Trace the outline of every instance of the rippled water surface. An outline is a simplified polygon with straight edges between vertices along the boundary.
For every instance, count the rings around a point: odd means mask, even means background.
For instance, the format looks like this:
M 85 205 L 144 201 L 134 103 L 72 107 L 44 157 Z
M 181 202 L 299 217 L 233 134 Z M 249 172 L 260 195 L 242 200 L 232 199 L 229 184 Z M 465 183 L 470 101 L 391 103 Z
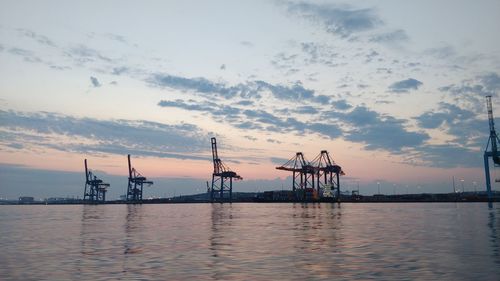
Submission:
M 500 280 L 500 204 L 473 203 L 463 204 L 446 203 L 398 204 L 345 204 L 340 205 L 332 204 L 200 204 L 142 205 L 0 206 L 0 280 L 228 280 L 364 280 L 368 279 L 389 280 Z

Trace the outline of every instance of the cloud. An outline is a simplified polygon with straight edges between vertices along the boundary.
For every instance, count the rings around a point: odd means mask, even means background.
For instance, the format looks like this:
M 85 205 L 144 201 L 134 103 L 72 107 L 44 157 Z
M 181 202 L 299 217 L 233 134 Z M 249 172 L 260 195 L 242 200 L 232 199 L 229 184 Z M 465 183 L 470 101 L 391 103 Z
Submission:
M 183 109 L 208 113 L 217 121 L 227 123 L 237 128 L 248 130 L 257 130 L 278 133 L 286 133 L 293 132 L 298 134 L 315 133 L 327 138 L 334 139 L 343 137 L 351 141 L 365 144 L 366 148 L 371 150 L 380 149 L 398 153 L 405 148 L 415 148 L 430 138 L 426 133 L 409 131 L 404 127 L 407 121 L 389 116 L 382 115 L 364 106 L 359 106 L 348 112 L 339 112 L 333 111 L 312 113 L 315 108 L 301 107 L 297 110 L 311 114 L 314 120 L 322 120 L 322 122 L 309 121 L 305 122 L 293 117 L 286 111 L 281 112 L 284 116 L 276 115 L 262 109 L 244 109 L 207 102 L 196 102 L 192 100 L 188 103 L 182 100 L 170 101 L 159 101 L 159 106 L 166 107 L 175 107 Z M 337 124 L 343 124 L 351 128 L 342 128 Z
M 443 144 L 439 145 L 428 145 L 421 147 L 417 155 L 423 162 L 427 166 L 446 168 L 463 167 L 473 168 L 482 167 L 482 153 L 479 151 L 465 147 L 451 144 Z
M 74 60 L 78 64 L 82 65 L 88 63 L 101 62 L 112 63 L 114 60 L 102 54 L 98 51 L 85 45 L 81 44 L 70 48 L 65 51 L 66 55 Z
M 373 36 L 369 39 L 370 42 L 383 43 L 394 43 L 408 41 L 409 38 L 407 34 L 404 30 L 400 29 L 397 30 L 385 33 L 378 34 Z
M 492 72 L 484 75 L 478 76 L 479 81 L 483 84 L 486 90 L 492 92 L 496 92 L 500 91 L 500 76 L 496 73 Z
M 244 100 L 237 102 L 236 105 L 246 106 L 250 106 L 254 105 L 254 102 L 250 100 Z
M 23 144 L 23 149 L 42 148 L 47 148 L 78 153 L 100 154 L 125 154 L 129 153 L 142 156 L 148 156 L 187 159 L 205 160 L 205 156 L 200 156 L 199 153 L 206 150 L 209 135 L 195 125 L 187 124 L 170 125 L 142 120 L 101 120 L 89 118 L 80 118 L 48 112 L 39 112 L 27 113 L 12 111 L 0 111 L 0 117 L 2 121 L 0 125 L 0 146 L 6 146 L 13 147 L 12 143 Z
M 371 52 L 366 55 L 365 54 L 366 60 L 365 62 L 370 62 L 375 58 L 380 56 L 381 55 L 377 52 L 373 50 Z
M 417 121 L 419 126 L 426 129 L 433 129 L 440 128 L 445 133 L 454 138 L 448 142 L 454 145 L 478 148 L 484 145 L 489 130 L 488 127 L 488 121 L 485 119 L 481 119 L 477 118 L 477 114 L 472 111 L 462 108 L 456 105 L 443 102 L 441 102 L 436 110 L 426 112 L 415 118 Z
M 448 116 L 447 114 L 438 112 L 426 112 L 416 118 L 420 127 L 427 129 L 435 129 L 441 126 L 444 122 Z
M 169 101 L 163 100 L 157 104 L 162 107 L 172 107 L 181 108 L 187 110 L 209 113 L 212 117 L 218 121 L 225 122 L 237 128 L 244 129 L 260 130 L 274 132 L 285 133 L 289 132 L 302 133 L 316 133 L 332 139 L 340 137 L 342 133 L 341 129 L 335 124 L 330 124 L 315 122 L 303 122 L 289 116 L 285 117 L 278 116 L 261 109 L 243 109 L 235 107 L 208 102 L 196 102 L 192 100 L 188 103 L 181 100 Z
M 246 47 L 253 47 L 254 45 L 252 42 L 248 41 L 241 41 L 240 44 Z
M 226 99 L 238 98 L 249 99 L 260 99 L 264 93 L 270 93 L 275 98 L 282 101 L 295 101 L 299 100 L 320 103 L 325 103 L 329 101 L 329 96 L 320 95 L 316 95 L 314 90 L 305 88 L 299 80 L 288 85 L 276 84 L 272 84 L 261 80 L 249 81 L 231 86 L 221 82 L 214 82 L 202 77 L 192 78 L 188 78 L 166 74 L 155 74 L 150 77 L 147 80 L 150 85 L 158 87 L 166 87 L 183 91 L 187 91 L 210 98 L 219 97 Z
M 282 158 L 276 157 L 271 157 L 270 160 L 273 164 L 280 165 L 282 165 L 286 163 L 289 159 Z
M 43 45 L 49 46 L 52 47 L 57 47 L 55 43 L 47 37 L 43 35 L 38 34 L 30 30 L 26 29 L 17 29 L 17 30 L 21 35 L 32 39 Z
M 7 50 L 8 53 L 12 55 L 20 57 L 24 59 L 24 61 L 32 63 L 39 63 L 43 64 L 52 69 L 57 70 L 64 70 L 71 69 L 71 68 L 67 66 L 57 65 L 50 61 L 46 61 L 41 58 L 43 57 L 36 54 L 36 53 L 30 50 L 27 50 L 23 48 L 16 47 L 12 47 Z M 1 50 L 2 52 L 3 48 L 0 44 L 0 52 Z
M 270 143 L 272 143 L 281 144 L 282 142 L 278 140 L 274 139 L 268 138 L 266 141 Z
M 347 110 L 353 107 L 351 106 L 353 105 L 348 104 L 346 100 L 344 99 L 340 100 L 332 101 L 332 104 L 336 109 L 341 110 Z
M 292 69 L 296 67 L 297 63 L 298 54 L 288 54 L 284 52 L 278 52 L 271 61 L 270 63 L 276 68 L 280 70 L 288 70 Z
M 188 78 L 177 76 L 170 75 L 166 74 L 154 74 L 148 81 L 150 84 L 161 87 L 167 87 L 180 90 L 187 91 L 191 91 L 202 94 L 215 94 L 226 98 L 230 98 L 242 93 L 247 90 L 242 85 L 231 87 L 227 87 L 226 84 L 213 82 L 201 77 L 195 78 Z
M 130 45 L 128 41 L 124 36 L 116 34 L 111 33 L 107 33 L 103 35 L 111 40 L 115 41 L 128 45 Z
M 243 137 L 251 141 L 257 141 L 257 138 L 256 138 L 252 136 L 247 135 Z
M 100 87 L 101 85 L 101 84 L 96 77 L 91 76 L 90 78 L 91 84 L 92 82 L 93 87 Z
M 443 102 L 440 102 L 438 111 L 429 111 L 424 113 L 415 119 L 417 120 L 419 125 L 424 128 L 429 129 L 433 129 L 437 128 L 446 122 L 447 124 L 452 125 L 456 124 L 456 122 L 464 120 L 470 120 L 474 118 L 475 114 L 468 110 L 463 109 L 455 105 Z
M 438 167 L 482 167 L 482 155 L 481 151 L 484 147 L 486 143 L 489 130 L 487 119 L 480 119 L 476 113 L 472 111 L 450 103 L 441 102 L 436 110 L 428 111 L 415 118 L 419 126 L 426 129 L 439 129 L 448 136 L 447 142 L 439 144 L 429 144 L 419 148 L 417 155 L 426 165 Z
M 411 90 L 416 90 L 423 84 L 422 82 L 412 78 L 395 82 L 389 86 L 389 91 L 397 93 L 406 93 L 410 91 Z
M 500 76 L 495 72 L 488 73 L 477 75 L 474 78 L 462 80 L 460 83 L 452 84 L 439 88 L 440 91 L 446 93 L 451 94 L 452 98 L 458 102 L 467 103 L 472 106 L 477 110 L 483 109 L 485 104 L 484 96 L 490 95 L 497 98 L 500 91 Z
M 350 141 L 357 142 L 365 144 L 365 148 L 371 150 L 381 149 L 395 153 L 400 153 L 403 149 L 408 148 L 414 149 L 423 144 L 430 137 L 425 133 L 408 131 L 405 127 L 406 120 L 398 119 L 391 116 L 384 116 L 364 106 L 358 106 L 351 111 L 344 113 L 334 113 L 333 116 L 350 125 L 352 129 L 347 129 L 344 133 L 344 138 Z
M 119 67 L 113 67 L 111 74 L 116 75 L 120 75 L 126 73 L 127 73 L 131 70 L 130 69 L 129 67 L 121 66 Z
M 22 57 L 25 61 L 35 63 L 40 63 L 43 61 L 38 57 L 31 51 L 20 48 L 14 47 L 15 48 L 11 48 L 7 51 L 11 54 Z
M 288 10 L 292 13 L 299 15 L 323 26 L 327 32 L 338 35 L 345 38 L 357 33 L 374 29 L 382 24 L 382 20 L 376 15 L 374 9 L 354 9 L 325 4 L 318 4 L 306 2 L 300 2 L 298 3 L 288 3 Z
M 456 56 L 456 52 L 455 48 L 449 45 L 439 47 L 426 49 L 424 52 L 424 55 L 429 55 L 439 59 L 445 59 Z
M 301 114 L 317 114 L 318 112 L 318 111 L 315 107 L 311 106 L 300 106 L 293 110 L 293 112 Z
M 339 55 L 338 53 L 333 51 L 334 49 L 330 46 L 325 45 L 312 42 L 303 42 L 300 44 L 302 53 L 306 55 L 304 62 L 306 65 L 313 64 L 321 64 L 325 66 L 331 67 L 335 67 L 341 64 L 337 62 Z

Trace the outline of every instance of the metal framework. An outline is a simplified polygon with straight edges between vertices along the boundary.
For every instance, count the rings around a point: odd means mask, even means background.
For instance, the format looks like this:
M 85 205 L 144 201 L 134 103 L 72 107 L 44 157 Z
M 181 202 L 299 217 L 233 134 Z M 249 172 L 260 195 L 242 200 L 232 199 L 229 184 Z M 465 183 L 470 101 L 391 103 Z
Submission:
M 335 197 L 337 201 L 340 201 L 340 175 L 345 175 L 341 167 L 334 162 L 326 150 L 322 150 L 318 156 L 311 162 L 316 171 L 317 187 L 318 195 L 322 190 L 325 196 L 326 191 L 330 193 L 327 197 Z
M 316 171 L 313 165 L 310 164 L 305 158 L 302 152 L 297 152 L 295 156 L 290 159 L 284 164 L 281 166 L 275 168 L 279 170 L 291 171 L 293 176 L 292 179 L 292 189 L 294 193 L 301 189 L 302 192 L 301 197 L 303 197 L 298 199 L 306 199 L 306 194 L 305 189 L 310 188 L 315 189 L 315 177 Z
M 128 154 L 128 165 L 129 173 L 128 184 L 127 195 L 126 200 L 133 202 L 141 201 L 143 198 L 143 188 L 145 184 L 149 186 L 153 184 L 153 181 L 148 181 L 146 177 L 142 176 L 136 169 L 132 167 L 131 163 L 130 154 Z
M 105 202 L 106 198 L 105 196 L 107 191 L 107 189 L 110 185 L 109 183 L 105 183 L 100 179 L 97 178 L 88 168 L 87 163 L 87 159 L 85 159 L 84 162 L 86 178 L 84 192 L 84 201 L 94 203 Z
M 228 192 L 229 201 L 232 201 L 232 190 L 233 178 L 236 180 L 242 180 L 242 177 L 232 170 L 226 165 L 221 161 L 218 155 L 216 138 L 212 136 L 211 141 L 211 145 L 213 160 L 213 168 L 212 181 L 210 191 L 210 197 L 211 201 L 218 200 L 223 201 L 225 197 L 224 190 Z M 216 198 L 217 192 L 218 194 L 218 198 Z
M 495 130 L 494 125 L 493 109 L 492 108 L 491 96 L 486 96 L 487 109 L 488 113 L 489 125 L 490 134 L 488 140 L 484 153 L 484 164 L 485 170 L 486 186 L 489 199 L 492 199 L 491 184 L 490 174 L 489 167 L 489 158 L 491 157 L 495 166 L 500 166 L 500 154 L 498 150 L 497 140 L 500 144 L 500 140 Z

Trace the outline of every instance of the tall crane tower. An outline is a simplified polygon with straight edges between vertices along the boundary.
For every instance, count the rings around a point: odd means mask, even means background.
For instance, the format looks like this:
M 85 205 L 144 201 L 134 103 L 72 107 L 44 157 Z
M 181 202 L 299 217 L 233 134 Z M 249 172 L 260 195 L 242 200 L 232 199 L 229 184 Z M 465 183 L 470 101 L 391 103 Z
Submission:
M 88 168 L 87 163 L 87 159 L 85 159 L 84 162 L 86 178 L 85 184 L 84 195 L 84 201 L 90 202 L 92 203 L 105 202 L 106 198 L 105 197 L 107 190 L 110 185 L 109 183 L 104 183 L 103 180 L 97 178 Z
M 235 172 L 230 170 L 221 160 L 218 155 L 216 138 L 212 136 L 211 140 L 211 144 L 213 160 L 213 166 L 214 168 L 212 176 L 212 181 L 210 191 L 210 195 L 211 201 L 216 200 L 215 195 L 219 192 L 219 200 L 224 200 L 224 190 L 229 192 L 228 196 L 230 201 L 232 200 L 232 188 L 233 178 L 237 180 L 242 180 L 242 177 Z
M 127 201 L 133 201 L 131 202 L 141 201 L 143 198 L 143 186 L 147 185 L 149 186 L 153 184 L 153 181 L 148 181 L 146 177 L 142 176 L 136 169 L 132 167 L 131 162 L 130 154 L 128 154 L 128 165 L 129 175 L 128 182 L 127 197 Z
M 486 186 L 489 200 L 492 198 L 491 185 L 489 166 L 489 158 L 491 157 L 493 161 L 495 167 L 500 166 L 500 154 L 498 150 L 497 140 L 500 144 L 500 140 L 496 132 L 494 126 L 494 121 L 492 105 L 491 99 L 491 95 L 486 96 L 489 125 L 490 134 L 486 148 L 484 152 L 484 161 L 486 182 Z

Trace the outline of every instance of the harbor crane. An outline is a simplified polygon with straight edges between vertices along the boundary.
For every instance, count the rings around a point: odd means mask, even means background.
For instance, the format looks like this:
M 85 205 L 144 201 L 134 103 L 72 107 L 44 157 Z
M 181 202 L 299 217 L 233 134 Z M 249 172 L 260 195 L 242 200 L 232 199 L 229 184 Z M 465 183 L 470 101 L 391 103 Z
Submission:
M 128 167 L 129 173 L 128 184 L 127 195 L 126 200 L 133 202 L 141 201 L 143 198 L 143 185 L 151 186 L 153 183 L 152 181 L 148 181 L 146 177 L 142 176 L 136 169 L 132 167 L 131 162 L 131 157 L 128 153 Z
M 87 159 L 85 159 L 84 162 L 86 178 L 85 184 L 84 195 L 84 201 L 94 203 L 105 202 L 106 198 L 105 196 L 107 191 L 107 188 L 111 185 L 108 183 L 104 183 L 103 180 L 97 178 L 92 171 L 89 170 L 87 164 Z
M 218 200 L 224 201 L 224 191 L 228 192 L 229 201 L 232 201 L 232 190 L 233 178 L 236 180 L 242 180 L 242 177 L 232 170 L 226 165 L 222 162 L 218 155 L 216 138 L 212 136 L 211 140 L 211 144 L 213 160 L 213 170 L 211 186 L 210 191 L 210 197 L 211 201 L 217 200 L 216 196 L 218 192 Z
M 500 167 L 500 154 L 498 150 L 497 142 L 500 143 L 500 140 L 495 130 L 494 125 L 494 119 L 491 99 L 491 95 L 487 95 L 486 98 L 487 107 L 490 133 L 486 147 L 484 153 L 484 165 L 485 171 L 486 185 L 488 197 L 491 201 L 492 197 L 491 184 L 489 164 L 489 158 L 492 158 L 494 167 Z M 499 181 L 498 179 L 495 181 Z
M 322 150 L 318 156 L 312 161 L 312 164 L 315 169 L 317 182 L 317 190 L 319 195 L 321 188 L 324 192 L 327 191 L 333 193 L 330 195 L 335 197 L 337 201 L 340 201 L 340 175 L 345 175 L 341 167 L 334 162 L 330 156 L 327 150 Z
M 281 166 L 275 168 L 279 170 L 291 171 L 293 176 L 292 177 L 292 189 L 295 194 L 299 189 L 302 193 L 302 199 L 306 199 L 306 194 L 305 190 L 309 187 L 313 189 L 315 188 L 315 176 L 316 172 L 314 167 L 306 160 L 302 152 L 297 152 L 295 156 L 290 159 L 284 164 Z

